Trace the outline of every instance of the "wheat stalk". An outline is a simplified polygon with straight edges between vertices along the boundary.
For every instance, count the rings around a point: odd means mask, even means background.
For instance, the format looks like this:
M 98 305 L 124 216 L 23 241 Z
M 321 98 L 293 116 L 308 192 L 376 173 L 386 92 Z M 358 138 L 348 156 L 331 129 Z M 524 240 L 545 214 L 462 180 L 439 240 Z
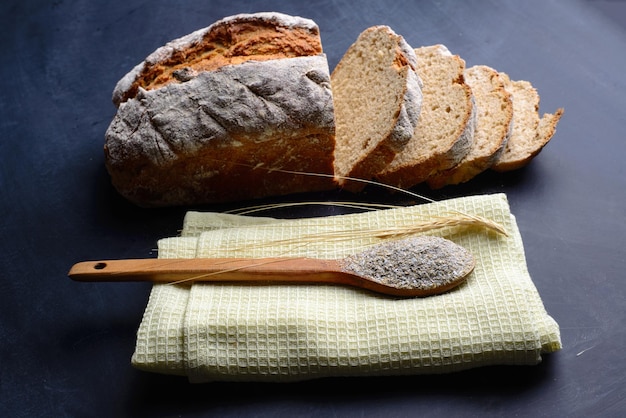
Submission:
M 301 206 L 312 206 L 316 205 L 329 206 L 334 206 L 355 209 L 366 210 L 389 209 L 399 208 L 400 206 L 395 205 L 371 203 L 355 202 L 345 202 L 327 201 L 323 202 L 309 201 L 303 202 L 275 203 L 254 206 L 250 206 L 243 208 L 234 209 L 223 212 L 226 213 L 241 215 L 247 215 L 258 212 L 276 209 Z
M 417 221 L 409 225 L 378 228 L 368 228 L 317 232 L 290 238 L 273 240 L 246 244 L 237 249 L 240 250 L 276 246 L 305 247 L 311 244 L 327 242 L 337 242 L 357 240 L 364 240 L 369 241 L 373 238 L 378 242 L 383 241 L 403 239 L 416 235 L 439 229 L 457 227 L 472 227 L 483 228 L 504 235 L 509 236 L 503 226 L 483 217 L 455 212 L 445 216 L 439 216 L 424 220 Z M 272 224 L 248 226 L 248 228 L 257 228 L 272 227 Z
M 503 226 L 492 220 L 479 216 L 452 210 L 448 216 L 438 216 L 406 226 L 387 228 L 324 232 L 297 238 L 297 242 L 317 242 L 329 240 L 343 240 L 367 237 L 373 237 L 381 239 L 396 239 L 447 227 L 480 227 L 507 236 L 509 236 Z M 328 205 L 367 210 L 373 210 L 397 208 L 400 206 L 370 203 L 340 202 L 296 202 L 294 203 L 282 203 L 253 206 L 229 211 L 240 215 L 244 215 L 272 209 L 310 205 Z M 326 174 L 303 172 L 258 166 L 254 167 L 243 163 L 230 163 L 247 166 L 253 169 L 261 169 L 270 172 L 279 172 L 289 174 L 322 177 L 348 180 L 381 187 L 432 203 L 437 202 L 428 197 L 394 186 L 370 180 Z M 273 243 L 292 244 L 295 240 L 282 240 Z M 262 227 L 257 225 L 256 228 Z

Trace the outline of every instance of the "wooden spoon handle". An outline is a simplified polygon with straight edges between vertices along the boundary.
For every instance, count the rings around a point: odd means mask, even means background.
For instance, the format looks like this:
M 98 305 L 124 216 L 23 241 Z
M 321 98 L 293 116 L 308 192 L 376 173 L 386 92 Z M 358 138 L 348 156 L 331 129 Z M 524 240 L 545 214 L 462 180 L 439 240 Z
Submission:
M 71 269 L 68 275 L 73 280 L 86 282 L 101 281 L 112 282 L 135 281 L 166 282 L 223 281 L 255 281 L 340 283 L 345 280 L 336 260 L 325 260 L 305 258 L 271 258 L 255 259 L 219 258 L 217 259 L 138 259 L 91 261 L 77 263 Z

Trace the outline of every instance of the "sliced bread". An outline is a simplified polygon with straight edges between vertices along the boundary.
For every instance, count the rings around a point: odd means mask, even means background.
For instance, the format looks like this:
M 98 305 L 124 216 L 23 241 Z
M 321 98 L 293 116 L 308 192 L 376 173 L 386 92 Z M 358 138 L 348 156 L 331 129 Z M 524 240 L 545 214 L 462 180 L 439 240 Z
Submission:
M 349 181 L 354 178 L 370 180 L 388 164 L 413 136 L 419 118 L 422 99 L 421 82 L 415 71 L 417 60 L 414 52 L 402 37 L 386 26 L 376 26 L 364 30 L 343 56 L 331 75 L 335 111 L 336 141 L 334 170 L 337 183 L 344 188 L 356 192 L 365 186 L 365 182 Z
M 414 135 L 403 150 L 385 167 L 376 176 L 378 181 L 398 187 L 409 188 L 426 180 L 435 173 L 452 167 L 459 163 L 469 150 L 473 140 L 475 121 L 475 115 L 471 88 L 464 82 L 463 73 L 466 63 L 457 55 L 452 55 L 443 44 L 419 48 L 415 50 L 418 60 L 418 73 L 424 84 L 422 110 L 419 123 Z
M 538 154 L 554 135 L 556 126 L 564 111 L 561 107 L 553 114 L 544 114 L 540 120 L 539 111 L 540 98 L 535 88 L 527 81 L 514 81 L 506 74 L 501 72 L 500 76 L 504 81 L 505 89 L 511 93 L 513 106 L 513 126 L 511 135 L 503 152 L 493 164 L 492 169 L 501 172 L 518 169 L 526 165 Z
M 466 182 L 487 169 L 498 159 L 504 149 L 510 134 L 512 126 L 513 108 L 510 93 L 504 88 L 504 82 L 497 71 L 487 66 L 477 65 L 465 70 L 464 77 L 467 84 L 471 87 L 477 111 L 477 118 L 473 144 L 468 153 L 457 166 L 442 172 L 428 179 L 428 183 L 431 188 L 438 188 L 448 185 Z

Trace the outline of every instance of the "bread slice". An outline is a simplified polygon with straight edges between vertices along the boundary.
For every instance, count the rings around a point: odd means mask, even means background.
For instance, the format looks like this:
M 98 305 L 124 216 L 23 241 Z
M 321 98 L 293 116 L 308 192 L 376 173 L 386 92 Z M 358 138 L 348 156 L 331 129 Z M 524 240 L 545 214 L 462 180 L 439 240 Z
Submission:
M 330 75 L 326 57 L 322 52 L 318 27 L 311 20 L 274 13 L 261 13 L 227 18 L 209 27 L 172 42 L 156 51 L 118 83 L 113 96 L 119 108 L 105 135 L 106 165 L 115 188 L 126 198 L 140 206 L 194 205 L 235 201 L 336 188 L 333 178 L 334 117 Z M 303 172 L 324 174 L 317 176 L 295 174 Z
M 550 140 L 555 133 L 557 124 L 564 112 L 561 107 L 553 114 L 545 114 L 539 119 L 539 106 L 540 98 L 535 88 L 527 81 L 512 81 L 507 74 L 501 72 L 500 76 L 504 81 L 506 90 L 511 93 L 513 106 L 513 126 L 511 135 L 504 150 L 498 159 L 493 163 L 492 170 L 503 172 L 518 169 L 528 164 L 543 148 Z
M 375 26 L 365 30 L 346 52 L 331 75 L 336 121 L 336 143 L 334 168 L 336 179 L 339 185 L 351 191 L 360 191 L 366 183 L 349 181 L 349 177 L 370 180 L 400 152 L 413 135 L 419 118 L 422 100 L 421 81 L 415 71 L 417 65 L 415 53 L 402 37 L 386 26 Z
M 432 188 L 440 188 L 446 185 L 457 184 L 466 182 L 487 169 L 497 160 L 504 149 L 510 135 L 512 126 L 513 108 L 510 93 L 504 88 L 504 82 L 497 71 L 487 66 L 479 65 L 464 70 L 464 79 L 471 89 L 474 96 L 477 113 L 476 128 L 474 134 L 474 141 L 468 153 L 459 164 L 428 179 L 428 185 Z
M 393 160 L 377 174 L 376 178 L 381 182 L 403 188 L 408 188 L 423 182 L 435 173 L 449 168 L 459 163 L 469 150 L 473 140 L 475 121 L 475 115 L 471 88 L 464 82 L 463 73 L 466 63 L 457 55 L 452 55 L 443 44 L 419 48 L 415 50 L 418 60 L 418 73 L 424 82 L 422 109 L 419 123 L 414 135 L 403 150 L 395 156 Z

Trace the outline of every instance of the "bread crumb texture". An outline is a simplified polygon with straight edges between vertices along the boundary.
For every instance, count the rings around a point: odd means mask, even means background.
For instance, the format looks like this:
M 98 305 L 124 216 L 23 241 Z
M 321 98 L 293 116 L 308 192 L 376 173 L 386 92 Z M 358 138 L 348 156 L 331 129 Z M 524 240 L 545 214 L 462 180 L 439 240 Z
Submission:
M 504 88 L 504 84 L 497 71 L 487 66 L 480 65 L 469 68 L 464 71 L 464 77 L 473 94 L 475 103 L 477 120 L 472 144 L 467 153 L 457 165 L 435 175 L 428 179 L 429 186 L 433 188 L 439 188 L 446 185 L 462 183 L 468 181 L 489 168 L 500 155 L 508 140 L 512 125 L 513 108 L 510 93 Z

